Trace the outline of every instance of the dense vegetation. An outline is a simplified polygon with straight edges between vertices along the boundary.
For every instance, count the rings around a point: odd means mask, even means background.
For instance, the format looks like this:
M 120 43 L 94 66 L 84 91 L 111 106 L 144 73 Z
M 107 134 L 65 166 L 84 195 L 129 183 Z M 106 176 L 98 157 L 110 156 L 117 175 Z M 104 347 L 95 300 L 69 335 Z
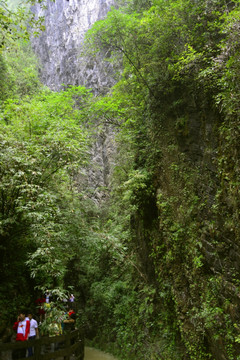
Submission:
M 3 276 L 0 298 L 2 308 L 13 315 L 17 308 L 24 303 L 29 305 L 36 294 L 34 287 L 44 292 L 48 287 L 61 299 L 72 286 L 81 305 L 79 315 L 87 335 L 97 345 L 110 349 L 124 359 L 189 359 L 193 360 L 214 359 L 239 359 L 240 345 L 239 310 L 239 158 L 239 1 L 177 0 L 127 0 L 119 9 L 110 11 L 106 19 L 98 22 L 87 35 L 86 44 L 90 56 L 107 47 L 112 56 L 105 60 L 120 63 L 122 67 L 117 83 L 104 98 L 92 96 L 90 91 L 80 87 L 70 87 L 58 93 L 45 89 L 38 80 L 34 58 L 24 41 L 14 38 L 4 41 L 0 61 L 0 78 L 4 85 L 1 89 L 0 168 L 1 173 L 0 196 L 1 272 Z M 109 118 L 116 134 L 117 153 L 107 200 L 100 206 L 95 205 L 79 180 L 79 171 L 87 166 L 93 133 L 100 131 Z M 0 21 L 1 28 L 6 23 L 2 7 Z M 12 300 L 10 310 L 7 305 L 9 296 Z

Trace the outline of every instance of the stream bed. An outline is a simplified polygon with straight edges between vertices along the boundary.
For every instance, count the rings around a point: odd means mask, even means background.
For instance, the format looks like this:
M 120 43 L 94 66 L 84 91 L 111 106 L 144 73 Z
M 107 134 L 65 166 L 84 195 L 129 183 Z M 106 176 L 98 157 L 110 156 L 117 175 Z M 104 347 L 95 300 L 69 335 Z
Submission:
M 99 350 L 89 347 L 85 347 L 85 353 L 84 360 L 117 360 L 116 358 L 109 354 L 103 352 Z

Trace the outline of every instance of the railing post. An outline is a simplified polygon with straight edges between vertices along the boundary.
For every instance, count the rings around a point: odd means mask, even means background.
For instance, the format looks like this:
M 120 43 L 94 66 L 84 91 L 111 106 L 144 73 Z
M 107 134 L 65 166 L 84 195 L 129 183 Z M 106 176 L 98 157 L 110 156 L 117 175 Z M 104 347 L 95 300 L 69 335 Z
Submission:
M 80 353 L 79 360 L 83 360 L 84 358 L 84 352 L 85 340 L 85 336 L 84 336 L 85 334 L 82 326 L 80 329 L 79 335 L 80 343 Z
M 35 339 L 34 352 L 34 360 L 40 360 L 41 358 L 41 340 L 39 339 L 36 341 Z
M 69 348 L 71 346 L 70 337 L 71 334 L 69 332 L 67 335 L 66 333 L 65 348 Z M 70 356 L 69 355 L 65 355 L 64 358 L 64 360 L 70 360 Z

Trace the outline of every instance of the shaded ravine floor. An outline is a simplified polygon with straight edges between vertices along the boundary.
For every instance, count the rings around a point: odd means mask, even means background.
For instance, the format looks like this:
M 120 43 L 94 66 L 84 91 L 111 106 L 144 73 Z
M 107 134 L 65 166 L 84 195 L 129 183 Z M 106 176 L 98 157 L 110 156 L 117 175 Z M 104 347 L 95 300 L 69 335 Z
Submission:
M 112 356 L 113 355 L 108 354 L 96 349 L 89 347 L 85 347 L 85 353 L 84 360 L 118 360 Z

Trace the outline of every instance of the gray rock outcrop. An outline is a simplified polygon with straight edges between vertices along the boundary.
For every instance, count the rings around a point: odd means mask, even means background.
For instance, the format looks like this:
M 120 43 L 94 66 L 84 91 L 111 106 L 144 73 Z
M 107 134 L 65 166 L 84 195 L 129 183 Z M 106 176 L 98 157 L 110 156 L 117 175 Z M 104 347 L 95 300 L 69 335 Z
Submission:
M 104 94 L 115 83 L 114 76 L 114 71 L 111 65 L 103 60 L 105 56 L 104 52 L 93 59 L 83 53 L 83 47 L 84 37 L 86 33 L 96 21 L 104 18 L 111 7 L 116 2 L 113 0 L 55 0 L 54 2 L 50 0 L 46 0 L 46 7 L 42 8 L 39 4 L 35 5 L 32 9 L 37 18 L 44 17 L 45 30 L 37 37 L 32 37 L 32 47 L 39 60 L 40 66 L 40 76 L 43 83 L 51 89 L 57 91 L 61 89 L 65 85 L 77 85 L 85 86 L 92 89 L 95 94 Z M 75 179 L 79 191 L 84 190 L 85 194 L 98 204 L 102 203 L 107 197 L 114 152 L 114 131 L 110 126 L 106 125 L 100 134 L 96 134 L 95 142 L 91 149 L 91 162 L 89 167 L 85 169 L 81 169 Z
M 54 90 L 59 90 L 63 84 L 68 85 L 82 85 L 92 88 L 95 93 L 104 92 L 114 83 L 112 67 L 107 63 L 103 61 L 104 54 L 94 59 L 86 58 L 83 53 L 83 43 L 85 34 L 95 22 L 105 17 L 107 13 L 114 4 L 115 0 L 54 0 L 56 1 L 46 0 L 46 7 L 42 8 L 39 4 L 35 5 L 32 9 L 37 18 L 44 17 L 45 30 L 38 37 L 32 38 L 32 46 L 40 61 L 40 75 L 44 84 Z

